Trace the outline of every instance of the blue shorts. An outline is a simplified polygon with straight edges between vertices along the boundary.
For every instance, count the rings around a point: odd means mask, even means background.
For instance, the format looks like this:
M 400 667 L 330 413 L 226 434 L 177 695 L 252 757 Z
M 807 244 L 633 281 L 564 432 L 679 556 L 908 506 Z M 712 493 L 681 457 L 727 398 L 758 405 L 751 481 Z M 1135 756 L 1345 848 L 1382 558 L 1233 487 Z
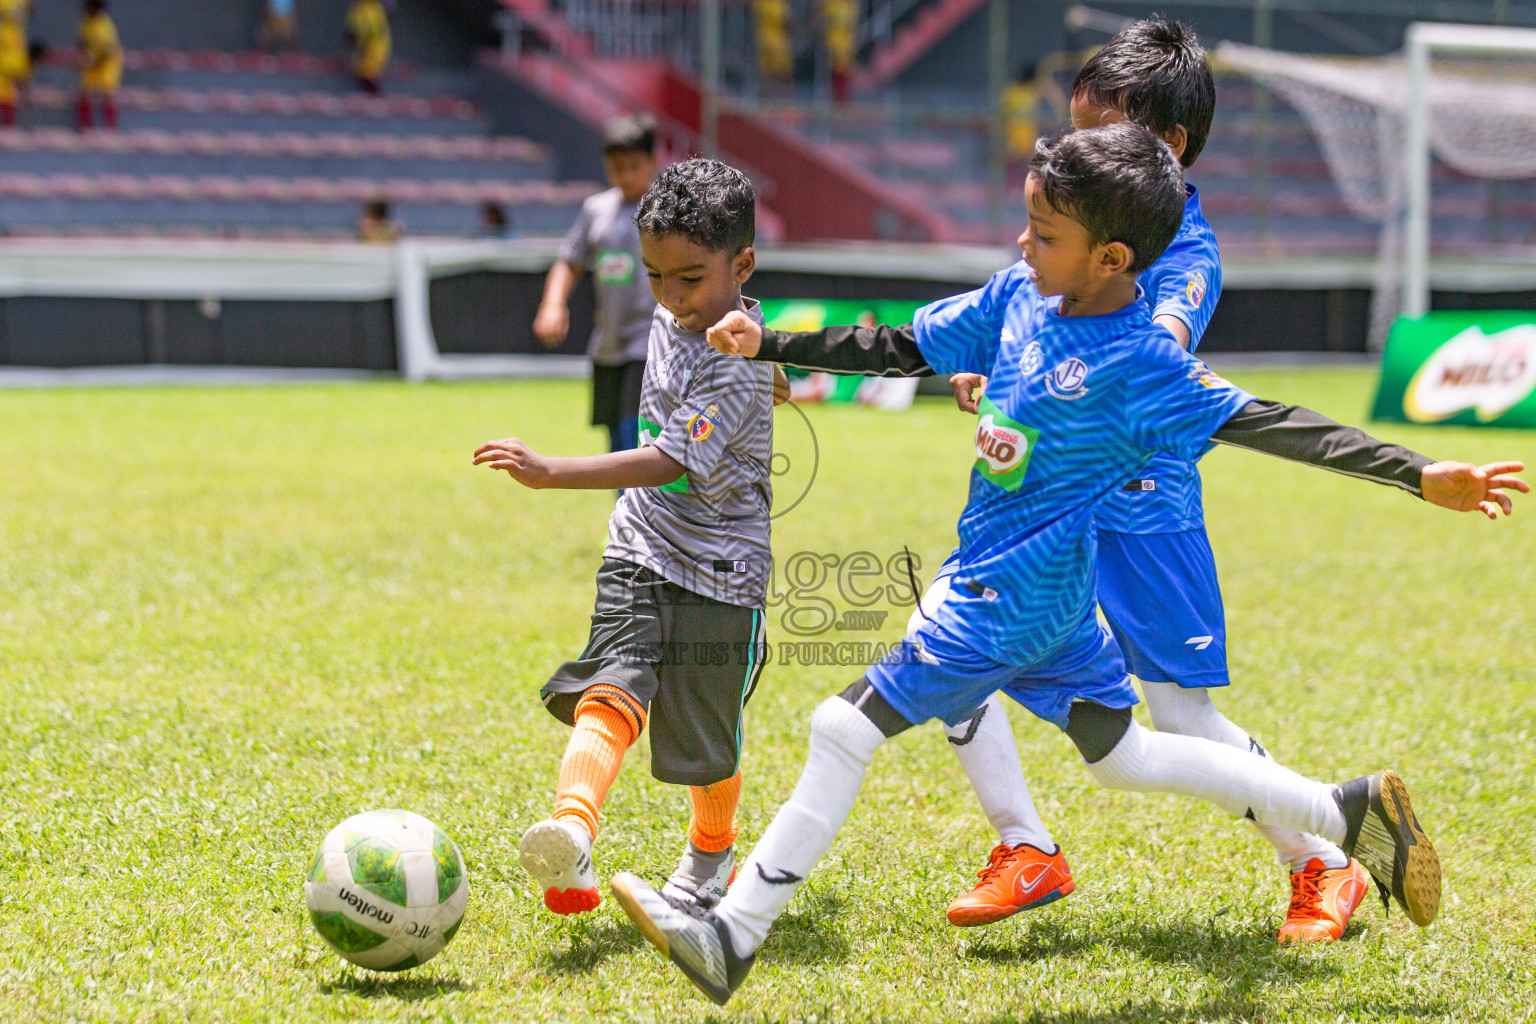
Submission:
M 916 725 L 936 717 L 953 726 L 964 721 L 995 691 L 1001 690 L 1037 716 L 1065 729 L 1072 701 L 1085 700 L 1113 708 L 1132 707 L 1139 701 L 1126 673 L 1124 661 L 1113 637 L 1091 614 L 1084 619 L 1069 640 L 1057 646 L 1044 660 L 1027 666 L 1001 664 L 984 657 L 930 621 L 925 624 L 865 674 L 873 688 L 902 715 Z
M 1204 528 L 1169 534 L 1135 535 L 1098 530 L 1098 602 L 1122 651 L 1130 673 L 1147 682 L 1172 682 L 1186 688 L 1227 686 L 1230 682 L 1227 665 L 1224 611 L 1213 553 Z

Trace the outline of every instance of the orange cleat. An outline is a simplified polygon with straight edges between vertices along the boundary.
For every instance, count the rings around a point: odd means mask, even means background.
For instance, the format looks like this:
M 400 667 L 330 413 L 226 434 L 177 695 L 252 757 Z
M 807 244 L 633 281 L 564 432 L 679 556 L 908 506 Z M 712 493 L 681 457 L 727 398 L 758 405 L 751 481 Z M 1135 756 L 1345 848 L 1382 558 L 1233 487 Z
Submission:
M 1075 886 L 1070 869 L 1059 845 L 1054 853 L 1048 854 L 1026 843 L 1013 847 L 1000 844 L 991 851 L 988 866 L 978 873 L 978 884 L 970 891 L 950 903 L 946 913 L 949 923 L 958 927 L 970 927 L 990 924 L 1022 911 L 1046 905 L 1071 893 Z
M 1278 934 L 1278 942 L 1334 941 L 1342 937 L 1354 912 L 1363 901 L 1370 889 L 1370 877 L 1359 861 L 1352 858 L 1346 867 L 1335 869 L 1326 868 L 1320 859 L 1312 858 L 1302 871 L 1291 874 L 1292 895 L 1287 917 Z

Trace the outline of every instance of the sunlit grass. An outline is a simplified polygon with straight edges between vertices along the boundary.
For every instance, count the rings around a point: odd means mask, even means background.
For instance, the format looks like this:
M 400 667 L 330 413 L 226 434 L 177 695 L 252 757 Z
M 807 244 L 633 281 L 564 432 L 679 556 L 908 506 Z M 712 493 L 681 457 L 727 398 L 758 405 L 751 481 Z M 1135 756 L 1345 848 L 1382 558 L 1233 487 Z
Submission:
M 1235 685 L 1218 703 L 1293 768 L 1328 779 L 1399 767 L 1446 862 L 1446 905 L 1428 932 L 1367 906 L 1344 943 L 1283 950 L 1272 941 L 1286 898 L 1285 876 L 1255 832 L 1201 804 L 1099 791 L 1055 729 L 1013 714 L 1034 794 L 1073 862 L 1080 888 L 1068 900 L 986 930 L 951 930 L 941 910 L 981 864 L 992 839 L 938 730 L 919 728 L 881 752 L 850 825 L 765 947 L 749 983 L 726 1012 L 709 1005 L 640 941 L 611 901 L 582 920 L 549 916 L 515 861 L 522 828 L 547 812 L 565 732 L 537 703 L 537 685 L 584 641 L 610 495 L 527 491 L 468 463 L 478 441 L 512 433 L 551 453 L 598 450 L 579 382 L 0 393 L 0 1016 L 21 1020 L 1040 1020 L 1530 1020 L 1536 990 L 1533 747 L 1536 724 L 1536 505 L 1499 524 L 1428 508 L 1398 492 L 1222 449 L 1203 463 L 1211 529 L 1226 592 Z M 776 555 L 916 552 L 930 573 L 948 549 L 964 494 L 972 420 L 926 399 L 907 415 L 810 408 L 821 460 L 807 500 L 775 523 Z M 438 960 L 393 979 L 346 968 L 322 946 L 303 913 L 301 876 L 321 835 L 350 812 L 403 805 L 437 820 L 463 848 L 474 888 L 464 929 Z M 743 824 L 748 845 L 794 785 L 812 707 L 856 677 L 857 668 L 770 664 L 749 715 Z M 649 778 L 643 739 L 607 807 L 598 869 L 664 876 L 681 846 L 686 796 Z M 1358 421 L 1368 406 L 1370 376 L 1358 370 L 1236 374 L 1248 389 Z M 1443 457 L 1536 459 L 1536 434 L 1380 427 L 1378 432 Z M 832 638 L 895 640 L 906 612 L 886 602 L 882 629 Z M 779 412 L 785 444 L 805 425 Z M 770 621 L 773 642 L 789 639 L 777 607 Z M 833 578 L 818 593 L 846 610 Z M 780 492 L 808 478 L 802 458 Z

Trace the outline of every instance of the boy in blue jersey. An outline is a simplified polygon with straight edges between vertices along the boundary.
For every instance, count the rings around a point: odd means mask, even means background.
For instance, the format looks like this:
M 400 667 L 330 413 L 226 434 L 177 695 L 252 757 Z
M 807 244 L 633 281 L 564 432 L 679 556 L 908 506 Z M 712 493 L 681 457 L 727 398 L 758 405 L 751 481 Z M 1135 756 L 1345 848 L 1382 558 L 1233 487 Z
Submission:
M 612 890 L 635 925 L 706 994 L 723 1005 L 742 984 L 769 929 L 850 813 L 874 753 L 884 741 L 933 716 L 956 725 L 998 689 L 1066 732 L 1099 782 L 1114 789 L 1175 792 L 1208 799 L 1234 814 L 1327 836 L 1360 859 L 1421 927 L 1434 918 L 1439 902 L 1439 864 L 1398 775 L 1390 770 L 1335 786 L 1312 782 L 1254 753 L 1203 739 L 1142 729 L 1130 714 L 1137 700 L 1113 636 L 1095 619 L 1095 507 L 1102 498 L 1145 469 L 1155 451 L 1191 460 L 1213 439 L 1397 486 L 1443 506 L 1496 516 L 1511 507 L 1505 489 L 1528 490 L 1511 465 L 1440 464 L 1304 410 L 1257 400 L 1209 371 L 1156 326 L 1135 277 L 1159 257 L 1178 231 L 1185 199 L 1182 171 L 1167 145 L 1138 125 L 1120 124 L 1074 132 L 1039 145 L 1027 184 L 1030 224 L 1019 242 L 1026 258 L 976 291 L 925 306 L 910 326 L 865 328 L 838 327 L 800 334 L 767 331 L 733 312 L 707 333 L 720 351 L 829 370 L 903 376 L 964 372 L 986 374 L 968 504 L 961 516 L 959 568 L 949 594 L 920 631 L 846 690 L 816 708 L 804 773 L 722 901 L 710 910 L 656 892 L 633 875 L 615 875 Z
M 1214 559 L 1203 521 L 1200 477 L 1194 464 L 1159 453 L 1137 477 L 1106 498 L 1097 508 L 1099 604 L 1133 675 L 1139 679 L 1157 730 L 1199 736 L 1268 756 L 1262 745 L 1216 710 L 1207 688 L 1228 686 L 1224 613 Z M 994 693 L 972 718 L 945 732 L 999 837 L 974 889 L 951 902 L 946 917 L 957 926 L 985 925 L 1071 894 L 1075 885 L 1065 857 L 1034 808 L 1000 699 Z M 1130 119 L 1161 136 L 1187 170 L 1204 147 L 1214 113 L 1215 84 L 1203 50 L 1191 31 L 1174 21 L 1151 19 L 1132 23 L 1087 62 L 1074 81 L 1071 104 L 1073 126 L 1081 129 Z M 1291 873 L 1291 898 L 1279 941 L 1338 939 L 1369 889 L 1365 870 L 1322 837 L 1255 823 Z M 1157 322 L 1188 350 L 1195 351 L 1221 293 L 1221 265 L 1215 237 L 1201 213 L 1197 190 L 1190 185 L 1179 232 L 1161 258 L 1138 278 Z M 976 411 L 972 393 L 986 384 L 977 374 L 960 374 L 951 381 L 963 410 Z M 948 562 L 924 600 L 936 605 L 948 590 Z M 920 627 L 923 614 L 915 611 L 910 628 Z

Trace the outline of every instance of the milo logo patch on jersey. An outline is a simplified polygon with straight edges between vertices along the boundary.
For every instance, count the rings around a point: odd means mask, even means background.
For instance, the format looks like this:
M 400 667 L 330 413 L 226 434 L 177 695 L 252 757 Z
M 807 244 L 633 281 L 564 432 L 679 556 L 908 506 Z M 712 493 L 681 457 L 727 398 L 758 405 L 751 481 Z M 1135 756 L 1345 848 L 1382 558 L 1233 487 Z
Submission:
M 661 426 L 641 415 L 638 418 L 638 433 L 639 447 L 645 447 L 654 445 L 662 430 Z M 686 473 L 674 481 L 660 486 L 659 490 L 677 493 L 688 493 L 688 479 Z
M 1039 431 L 1021 424 L 1005 415 L 991 399 L 983 394 L 978 410 L 978 424 L 975 437 L 976 469 L 987 480 L 1007 491 L 1016 491 L 1024 480 L 1033 447 L 1040 435 Z
M 600 250 L 594 262 L 594 275 L 597 281 L 604 285 L 626 285 L 632 283 L 635 277 L 635 259 L 632 253 L 625 250 Z

